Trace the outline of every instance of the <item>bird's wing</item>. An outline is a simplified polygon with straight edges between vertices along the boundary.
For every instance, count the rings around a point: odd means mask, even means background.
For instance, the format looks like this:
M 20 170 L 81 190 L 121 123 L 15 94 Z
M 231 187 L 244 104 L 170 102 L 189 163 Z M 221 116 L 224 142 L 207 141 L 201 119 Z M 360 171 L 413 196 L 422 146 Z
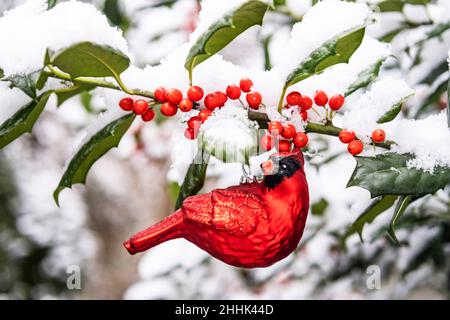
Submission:
M 258 218 L 266 219 L 267 215 L 265 209 L 264 201 L 258 194 L 242 188 L 229 188 L 227 189 L 218 189 L 208 194 L 201 195 L 190 197 L 183 202 L 183 207 L 186 218 L 196 222 L 206 224 L 220 230 L 224 230 L 236 235 L 245 235 L 251 232 L 255 229 Z

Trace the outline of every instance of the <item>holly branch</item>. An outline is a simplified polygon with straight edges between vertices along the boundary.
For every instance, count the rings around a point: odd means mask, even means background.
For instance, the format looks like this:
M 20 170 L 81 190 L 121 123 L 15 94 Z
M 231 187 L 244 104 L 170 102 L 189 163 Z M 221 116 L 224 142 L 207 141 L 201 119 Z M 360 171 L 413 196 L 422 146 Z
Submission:
M 45 76 L 71 82 L 75 84 L 79 84 L 91 86 L 100 87 L 106 88 L 114 90 L 122 91 L 130 95 L 135 95 L 147 98 L 154 98 L 153 92 L 145 90 L 137 89 L 130 89 L 125 86 L 120 77 L 115 78 L 118 84 L 117 85 L 113 83 L 99 78 L 85 77 L 72 77 L 70 74 L 63 72 L 51 65 L 47 65 L 45 69 L 42 73 Z
M 310 133 L 315 133 L 327 135 L 332 136 L 339 136 L 339 134 L 343 129 L 333 125 L 331 121 L 329 121 L 325 124 L 323 124 L 308 122 L 305 128 L 305 132 Z M 270 120 L 266 113 L 261 112 L 257 112 L 249 110 L 248 115 L 249 119 L 259 122 L 260 127 L 265 128 Z M 388 140 L 381 143 L 377 143 L 371 142 L 372 145 L 390 150 L 391 146 L 396 143 Z

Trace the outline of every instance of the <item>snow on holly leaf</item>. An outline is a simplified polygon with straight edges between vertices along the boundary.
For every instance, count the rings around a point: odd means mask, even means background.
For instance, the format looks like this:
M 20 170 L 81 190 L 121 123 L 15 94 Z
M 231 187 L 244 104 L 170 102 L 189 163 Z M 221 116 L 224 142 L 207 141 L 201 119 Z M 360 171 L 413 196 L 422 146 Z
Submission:
M 27 74 L 42 69 L 44 59 L 47 49 L 58 51 L 73 44 L 86 41 L 114 48 L 128 55 L 127 45 L 119 30 L 110 26 L 105 16 L 92 5 L 75 1 L 57 3 L 54 7 L 47 11 L 46 0 L 27 1 L 24 5 L 5 13 L 0 20 L 0 43 L 13 43 L 15 45 L 3 46 L 0 55 L 0 66 L 6 76 L 21 74 Z M 26 21 L 28 27 L 17 27 L 17 21 Z
M 410 153 L 415 156 L 408 161 L 408 167 L 418 169 L 432 173 L 439 167 L 443 167 L 450 168 L 450 130 L 447 125 L 447 111 L 442 111 L 441 113 L 419 120 L 403 119 L 395 122 L 390 129 L 388 135 L 397 143 L 390 148 L 395 152 L 400 153 Z
M 200 129 L 199 140 L 204 149 L 217 158 L 225 162 L 235 162 L 248 163 L 250 157 L 256 153 L 257 149 L 257 123 L 249 120 L 245 109 L 232 105 L 225 105 L 223 108 L 215 110 L 213 114 L 207 119 Z
M 415 158 L 410 154 L 387 153 L 371 157 L 357 157 L 357 166 L 350 179 L 347 186 L 358 186 L 367 189 L 373 197 L 385 195 L 402 195 L 421 196 L 434 193 L 445 186 L 450 183 L 450 167 L 437 167 L 434 173 L 427 172 L 419 169 L 413 168 L 408 163 Z

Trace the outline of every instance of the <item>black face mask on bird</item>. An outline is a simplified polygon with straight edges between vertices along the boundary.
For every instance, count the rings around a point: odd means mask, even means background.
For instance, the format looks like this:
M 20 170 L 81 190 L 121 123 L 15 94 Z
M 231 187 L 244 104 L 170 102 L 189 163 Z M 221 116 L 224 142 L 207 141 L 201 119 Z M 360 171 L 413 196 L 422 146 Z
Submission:
M 286 179 L 293 176 L 301 167 L 301 163 L 293 156 L 287 156 L 283 157 L 277 156 L 271 156 L 268 160 L 263 162 L 260 166 L 264 174 L 264 183 L 267 188 L 272 189 L 274 188 Z

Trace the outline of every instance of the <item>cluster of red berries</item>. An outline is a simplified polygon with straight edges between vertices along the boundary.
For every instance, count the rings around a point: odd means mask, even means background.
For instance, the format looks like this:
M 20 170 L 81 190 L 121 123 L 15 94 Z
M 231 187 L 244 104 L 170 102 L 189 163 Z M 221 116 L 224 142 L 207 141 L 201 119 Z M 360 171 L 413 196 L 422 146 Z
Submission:
M 188 112 L 195 108 L 199 107 L 199 102 L 204 98 L 204 102 L 205 109 L 199 110 L 199 113 L 188 120 L 185 135 L 187 139 L 196 139 L 198 132 L 201 125 L 211 114 L 214 109 L 223 107 L 228 99 L 235 100 L 240 99 L 242 92 L 246 92 L 246 100 L 249 107 L 255 110 L 259 109 L 262 102 L 262 97 L 260 93 L 255 91 L 251 91 L 253 83 L 250 79 L 245 78 L 240 80 L 239 86 L 232 84 L 227 87 L 225 92 L 217 91 L 204 96 L 204 92 L 202 88 L 198 86 L 191 86 L 187 92 L 187 98 L 184 98 L 182 92 L 176 88 L 168 89 L 161 87 L 157 88 L 154 92 L 154 99 L 161 103 L 160 112 L 165 116 L 170 117 L 175 115 L 179 109 L 183 112 Z M 147 101 L 143 100 L 138 100 L 134 101 L 131 97 L 120 99 L 119 106 L 126 111 L 132 111 L 136 114 L 140 115 L 144 121 L 151 121 L 156 114 Z
M 300 109 L 302 120 L 306 122 L 307 116 L 307 110 L 311 109 L 313 105 L 313 100 L 309 97 L 298 92 L 299 91 L 294 91 L 289 93 L 286 97 L 286 104 L 285 108 L 290 108 L 297 105 Z M 317 106 L 322 107 L 326 107 L 327 103 L 329 107 L 332 111 L 336 111 L 340 109 L 343 105 L 345 101 L 345 97 L 339 94 L 331 97 L 330 99 L 325 92 L 318 90 L 315 94 L 314 98 L 314 102 Z
M 225 92 L 217 91 L 206 95 L 204 99 L 204 104 L 206 108 L 199 111 L 198 115 L 191 117 L 187 122 L 187 127 L 185 131 L 185 137 L 189 139 L 194 139 L 196 138 L 201 125 L 211 114 L 214 109 L 223 107 L 228 99 L 235 100 L 240 99 L 242 92 L 246 92 L 246 100 L 250 108 L 258 110 L 262 102 L 262 97 L 260 93 L 255 91 L 251 91 L 253 83 L 250 79 L 245 78 L 240 80 L 239 86 L 232 84 L 227 87 Z M 200 101 L 203 96 L 203 90 L 199 87 L 195 86 L 191 86 L 188 91 L 188 98 L 195 101 Z
M 134 101 L 131 97 L 127 97 L 120 100 L 119 105 L 124 111 L 132 111 L 136 114 L 141 116 L 143 121 L 150 121 L 155 117 L 155 113 L 154 111 L 149 105 L 147 101 L 141 99 Z
M 343 143 L 348 145 L 348 152 L 353 155 L 360 154 L 364 149 L 364 145 L 361 141 L 356 139 L 356 136 L 354 132 L 344 129 L 339 133 L 339 140 Z M 374 143 L 381 143 L 385 141 L 386 135 L 383 129 L 377 129 L 372 132 L 371 138 Z
M 293 144 L 295 148 L 301 148 L 305 147 L 308 143 L 308 137 L 306 133 L 302 132 L 297 132 L 295 126 L 290 123 L 284 125 L 278 121 L 271 121 L 268 126 L 268 133 L 261 137 L 260 142 L 261 148 L 265 151 L 270 151 L 275 145 L 279 152 L 290 152 Z

